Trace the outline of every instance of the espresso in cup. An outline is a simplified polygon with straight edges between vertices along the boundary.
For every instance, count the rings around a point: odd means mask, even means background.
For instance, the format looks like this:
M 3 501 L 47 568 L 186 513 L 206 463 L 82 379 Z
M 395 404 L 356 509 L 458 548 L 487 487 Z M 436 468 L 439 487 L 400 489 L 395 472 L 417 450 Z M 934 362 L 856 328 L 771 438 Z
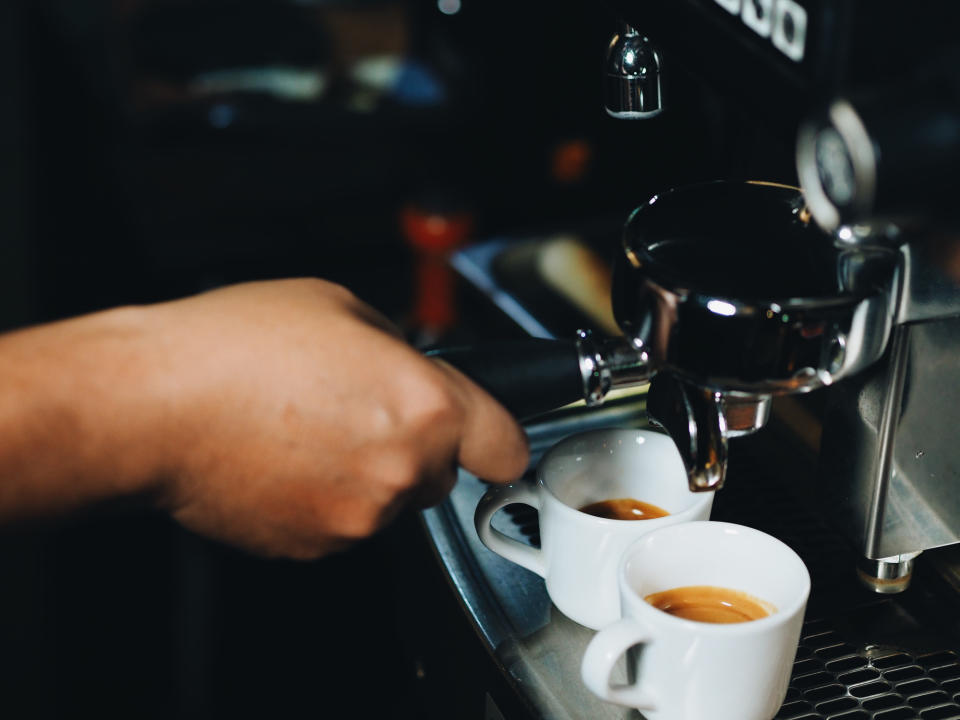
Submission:
M 606 701 L 641 710 L 646 720 L 769 720 L 776 715 L 787 694 L 810 587 L 810 576 L 802 560 L 784 542 L 752 528 L 723 522 L 695 521 L 658 527 L 642 535 L 624 551 L 617 575 L 622 617 L 599 631 L 588 644 L 581 667 L 582 680 L 591 691 Z M 618 682 L 616 666 L 625 660 L 630 684 Z
M 679 618 L 709 623 L 736 623 L 753 621 L 766 617 L 776 612 L 776 608 L 772 604 L 744 592 L 722 587 L 702 585 L 680 587 L 647 595 L 644 600 L 657 609 Z
M 668 516 L 669 512 L 656 505 L 631 498 L 618 498 L 591 503 L 580 508 L 580 512 L 606 519 L 627 520 L 646 520 Z

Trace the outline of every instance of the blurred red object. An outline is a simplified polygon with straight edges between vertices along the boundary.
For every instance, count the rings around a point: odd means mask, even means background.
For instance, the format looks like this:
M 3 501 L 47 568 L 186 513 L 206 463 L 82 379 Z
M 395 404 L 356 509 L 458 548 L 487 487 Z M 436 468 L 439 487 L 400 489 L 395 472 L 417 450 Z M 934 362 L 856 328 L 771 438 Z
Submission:
M 590 169 L 593 155 L 593 148 L 588 141 L 580 139 L 571 139 L 559 143 L 554 147 L 551 157 L 550 169 L 552 178 L 557 182 L 565 184 L 570 184 L 582 181 L 587 175 Z
M 453 272 L 449 265 L 449 256 L 457 248 L 462 245 L 473 231 L 474 221 L 472 214 L 464 210 L 448 211 L 440 209 L 434 210 L 416 205 L 408 205 L 402 209 L 400 216 L 401 229 L 405 238 L 417 254 L 415 274 L 414 301 L 412 323 L 419 330 L 427 335 L 438 336 L 453 326 L 457 319 L 457 305 Z

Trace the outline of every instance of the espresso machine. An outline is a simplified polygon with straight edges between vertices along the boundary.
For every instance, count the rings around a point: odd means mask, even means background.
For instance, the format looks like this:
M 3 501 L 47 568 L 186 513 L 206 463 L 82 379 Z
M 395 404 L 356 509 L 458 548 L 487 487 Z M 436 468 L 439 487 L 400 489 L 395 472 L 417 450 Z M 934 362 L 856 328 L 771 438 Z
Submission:
M 624 24 L 609 42 L 603 79 L 607 114 L 634 123 L 669 118 L 673 73 L 692 75 L 794 148 L 796 176 L 693 183 L 650 196 L 627 220 L 614 270 L 612 305 L 622 336 L 599 338 L 586 330 L 570 341 L 529 341 L 483 349 L 448 350 L 444 353 L 522 417 L 579 397 L 598 405 L 610 389 L 650 382 L 646 412 L 673 437 L 684 460 L 692 489 L 711 491 L 724 485 L 729 440 L 760 431 L 770 416 L 772 398 L 826 388 L 817 490 L 862 554 L 858 577 L 877 593 L 895 593 L 908 587 L 915 557 L 924 550 L 960 542 L 960 455 L 950 422 L 960 402 L 960 233 L 950 174 L 960 158 L 960 50 L 946 4 L 849 1 L 719 0 L 643 3 L 621 0 L 612 3 Z
M 960 236 L 950 174 L 960 155 L 960 86 L 955 73 L 960 52 L 956 39 L 933 26 L 953 23 L 956 14 L 941 3 L 920 3 L 907 10 L 895 3 L 717 0 L 671 4 L 670 10 L 616 3 L 629 26 L 612 41 L 606 76 L 609 113 L 630 118 L 657 111 L 668 86 L 663 57 L 691 65 L 734 97 L 750 96 L 750 109 L 795 137 L 797 175 L 801 191 L 793 195 L 792 219 L 784 206 L 776 220 L 768 213 L 779 190 L 767 189 L 732 209 L 723 189 L 700 188 L 684 211 L 696 217 L 732 218 L 697 230 L 698 239 L 712 237 L 710 254 L 696 250 L 688 266 L 678 257 L 675 268 L 688 287 L 729 290 L 720 297 L 699 297 L 713 331 L 676 319 L 670 331 L 675 356 L 682 389 L 660 410 L 656 377 L 651 388 L 650 414 L 659 412 L 687 458 L 693 486 L 704 484 L 701 473 L 715 454 L 722 464 L 723 440 L 763 425 L 763 407 L 771 393 L 796 393 L 831 385 L 823 421 L 818 491 L 835 508 L 864 557 L 857 574 L 876 592 L 898 592 L 906 587 L 918 552 L 960 541 L 960 459 L 949 421 L 960 401 Z M 642 208 L 627 226 L 625 253 L 635 266 L 635 243 L 654 255 L 662 252 L 657 243 L 674 242 L 680 214 L 663 226 L 643 222 L 646 240 L 630 224 L 641 223 Z M 622 315 L 640 307 L 630 296 L 613 298 Z M 750 357 L 730 369 L 725 346 Z M 700 271 L 730 273 L 730 283 L 702 276 Z M 624 330 L 638 327 L 636 317 L 621 316 Z M 759 297 L 769 302 L 749 309 L 741 301 Z M 709 435 L 691 444 L 688 427 Z M 743 314 L 760 313 L 764 318 L 752 326 Z M 785 364 L 759 367 L 765 357 Z M 791 327 L 768 333 L 778 320 Z M 743 416 L 743 404 L 758 409 Z
M 811 573 L 811 594 L 788 693 L 776 720 L 922 720 L 960 717 L 960 627 L 957 623 L 960 453 L 951 441 L 951 419 L 960 403 L 960 239 L 950 173 L 960 157 L 960 52 L 948 3 L 839 0 L 609 0 L 611 38 L 596 56 L 597 114 L 611 127 L 628 129 L 652 143 L 617 147 L 623 164 L 635 167 L 638 189 L 598 247 L 610 256 L 609 325 L 576 315 L 552 293 L 536 294 L 537 276 L 509 273 L 507 257 L 526 262 L 527 247 L 551 246 L 551 236 L 488 239 L 458 252 L 453 264 L 468 282 L 533 338 L 447 348 L 438 353 L 476 379 L 525 422 L 534 466 L 519 482 L 534 483 L 537 458 L 565 436 L 594 428 L 656 425 L 673 437 L 693 490 L 716 491 L 711 518 L 756 527 L 784 541 L 801 556 Z M 476 536 L 473 514 L 489 486 L 463 470 L 448 500 L 422 514 L 429 549 L 441 570 L 437 596 L 454 595 L 444 628 L 464 627 L 463 636 L 433 649 L 417 634 L 412 642 L 427 685 L 457 684 L 457 695 L 486 718 L 640 718 L 640 714 L 599 701 L 579 681 L 580 663 L 592 633 L 553 608 L 541 578 L 489 551 Z M 506 507 L 492 518 L 493 529 L 520 543 L 539 544 L 536 511 Z M 673 166 L 641 151 L 674 145 L 681 171 L 656 184 Z M 438 601 L 415 627 L 434 626 L 442 610 Z M 449 660 L 470 648 L 477 650 L 466 671 Z M 689 161 L 707 145 L 715 154 L 701 165 Z

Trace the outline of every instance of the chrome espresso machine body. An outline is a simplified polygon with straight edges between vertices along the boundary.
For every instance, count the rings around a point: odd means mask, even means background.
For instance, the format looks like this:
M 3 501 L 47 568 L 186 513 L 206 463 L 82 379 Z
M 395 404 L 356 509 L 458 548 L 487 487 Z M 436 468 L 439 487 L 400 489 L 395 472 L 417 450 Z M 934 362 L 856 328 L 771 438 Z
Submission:
M 728 439 L 758 431 L 768 420 L 772 397 L 830 387 L 822 425 L 818 496 L 837 512 L 863 557 L 859 575 L 874 591 L 895 593 L 908 585 L 915 556 L 924 550 L 960 541 L 960 442 L 954 441 L 953 421 L 960 413 L 960 222 L 951 174 L 960 164 L 960 53 L 951 3 L 850 0 L 675 0 L 659 2 L 611 1 L 625 25 L 609 43 L 604 80 L 608 114 L 627 120 L 669 122 L 672 96 L 690 76 L 736 110 L 729 135 L 743 143 L 755 124 L 791 147 L 797 158 L 789 176 L 693 183 L 652 196 L 629 217 L 614 273 L 613 310 L 624 337 L 597 340 L 586 332 L 574 342 L 447 355 L 521 415 L 580 396 L 596 404 L 610 388 L 650 381 L 647 410 L 677 441 L 693 489 L 714 490 L 724 483 Z M 504 368 L 505 355 L 519 366 Z
M 771 331 L 761 322 L 715 323 L 713 332 L 675 320 L 670 341 L 690 354 L 675 375 L 688 385 L 683 396 L 708 396 L 679 412 L 668 406 L 664 422 L 683 450 L 690 442 L 688 427 L 730 437 L 745 429 L 721 418 L 746 397 L 761 403 L 772 393 L 805 391 L 830 384 L 828 408 L 823 419 L 818 493 L 841 514 L 864 557 L 859 576 L 878 592 L 897 592 L 908 584 L 914 558 L 920 551 L 960 541 L 960 448 L 954 428 L 960 402 L 960 223 L 953 176 L 960 158 L 960 44 L 948 27 L 956 27 L 957 12 L 949 3 L 820 2 L 789 0 L 689 0 L 673 3 L 614 2 L 628 26 L 611 43 L 607 74 L 609 112 L 617 117 L 646 117 L 652 97 L 669 109 L 671 63 L 684 67 L 745 108 L 744 117 L 771 124 L 786 136 L 795 138 L 797 175 L 801 187 L 795 221 L 774 226 L 758 219 L 768 213 L 769 198 L 724 211 L 725 200 L 703 188 L 682 212 L 717 217 L 722 246 L 711 251 L 735 257 L 693 260 L 688 273 L 678 258 L 675 285 L 706 297 L 703 317 L 762 313 L 769 324 L 781 321 L 794 329 Z M 675 226 L 655 228 L 635 217 L 627 224 L 626 259 L 639 268 L 634 245 L 648 249 L 676 235 Z M 636 328 L 639 304 L 615 296 L 615 306 L 636 316 L 618 317 L 624 329 Z M 780 249 L 783 265 L 804 265 L 789 272 L 779 265 L 756 262 L 758 255 Z M 734 283 L 700 278 L 698 269 L 734 273 Z M 728 373 L 721 372 L 740 347 L 750 354 Z M 815 336 L 814 348 L 792 353 L 784 344 L 807 344 Z M 651 387 L 650 413 L 657 414 L 657 377 Z M 713 287 L 731 291 L 711 298 L 699 290 Z M 774 355 L 781 365 L 755 366 Z M 640 59 L 633 67 L 621 61 L 624 56 Z M 735 352 L 716 351 L 728 340 Z M 700 440 L 701 449 L 723 445 Z M 699 375 L 690 371 L 703 358 Z M 815 302 L 796 302 L 799 294 Z

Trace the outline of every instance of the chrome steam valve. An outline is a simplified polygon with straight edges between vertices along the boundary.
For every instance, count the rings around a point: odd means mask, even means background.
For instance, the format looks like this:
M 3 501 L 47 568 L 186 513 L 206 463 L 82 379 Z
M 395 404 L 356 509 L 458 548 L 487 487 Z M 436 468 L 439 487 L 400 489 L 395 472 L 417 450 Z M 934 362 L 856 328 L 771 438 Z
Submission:
M 604 86 L 606 111 L 611 116 L 620 119 L 647 119 L 659 115 L 663 108 L 660 77 L 661 73 L 661 55 L 648 39 L 626 24 L 623 29 L 611 39 L 606 56 Z

